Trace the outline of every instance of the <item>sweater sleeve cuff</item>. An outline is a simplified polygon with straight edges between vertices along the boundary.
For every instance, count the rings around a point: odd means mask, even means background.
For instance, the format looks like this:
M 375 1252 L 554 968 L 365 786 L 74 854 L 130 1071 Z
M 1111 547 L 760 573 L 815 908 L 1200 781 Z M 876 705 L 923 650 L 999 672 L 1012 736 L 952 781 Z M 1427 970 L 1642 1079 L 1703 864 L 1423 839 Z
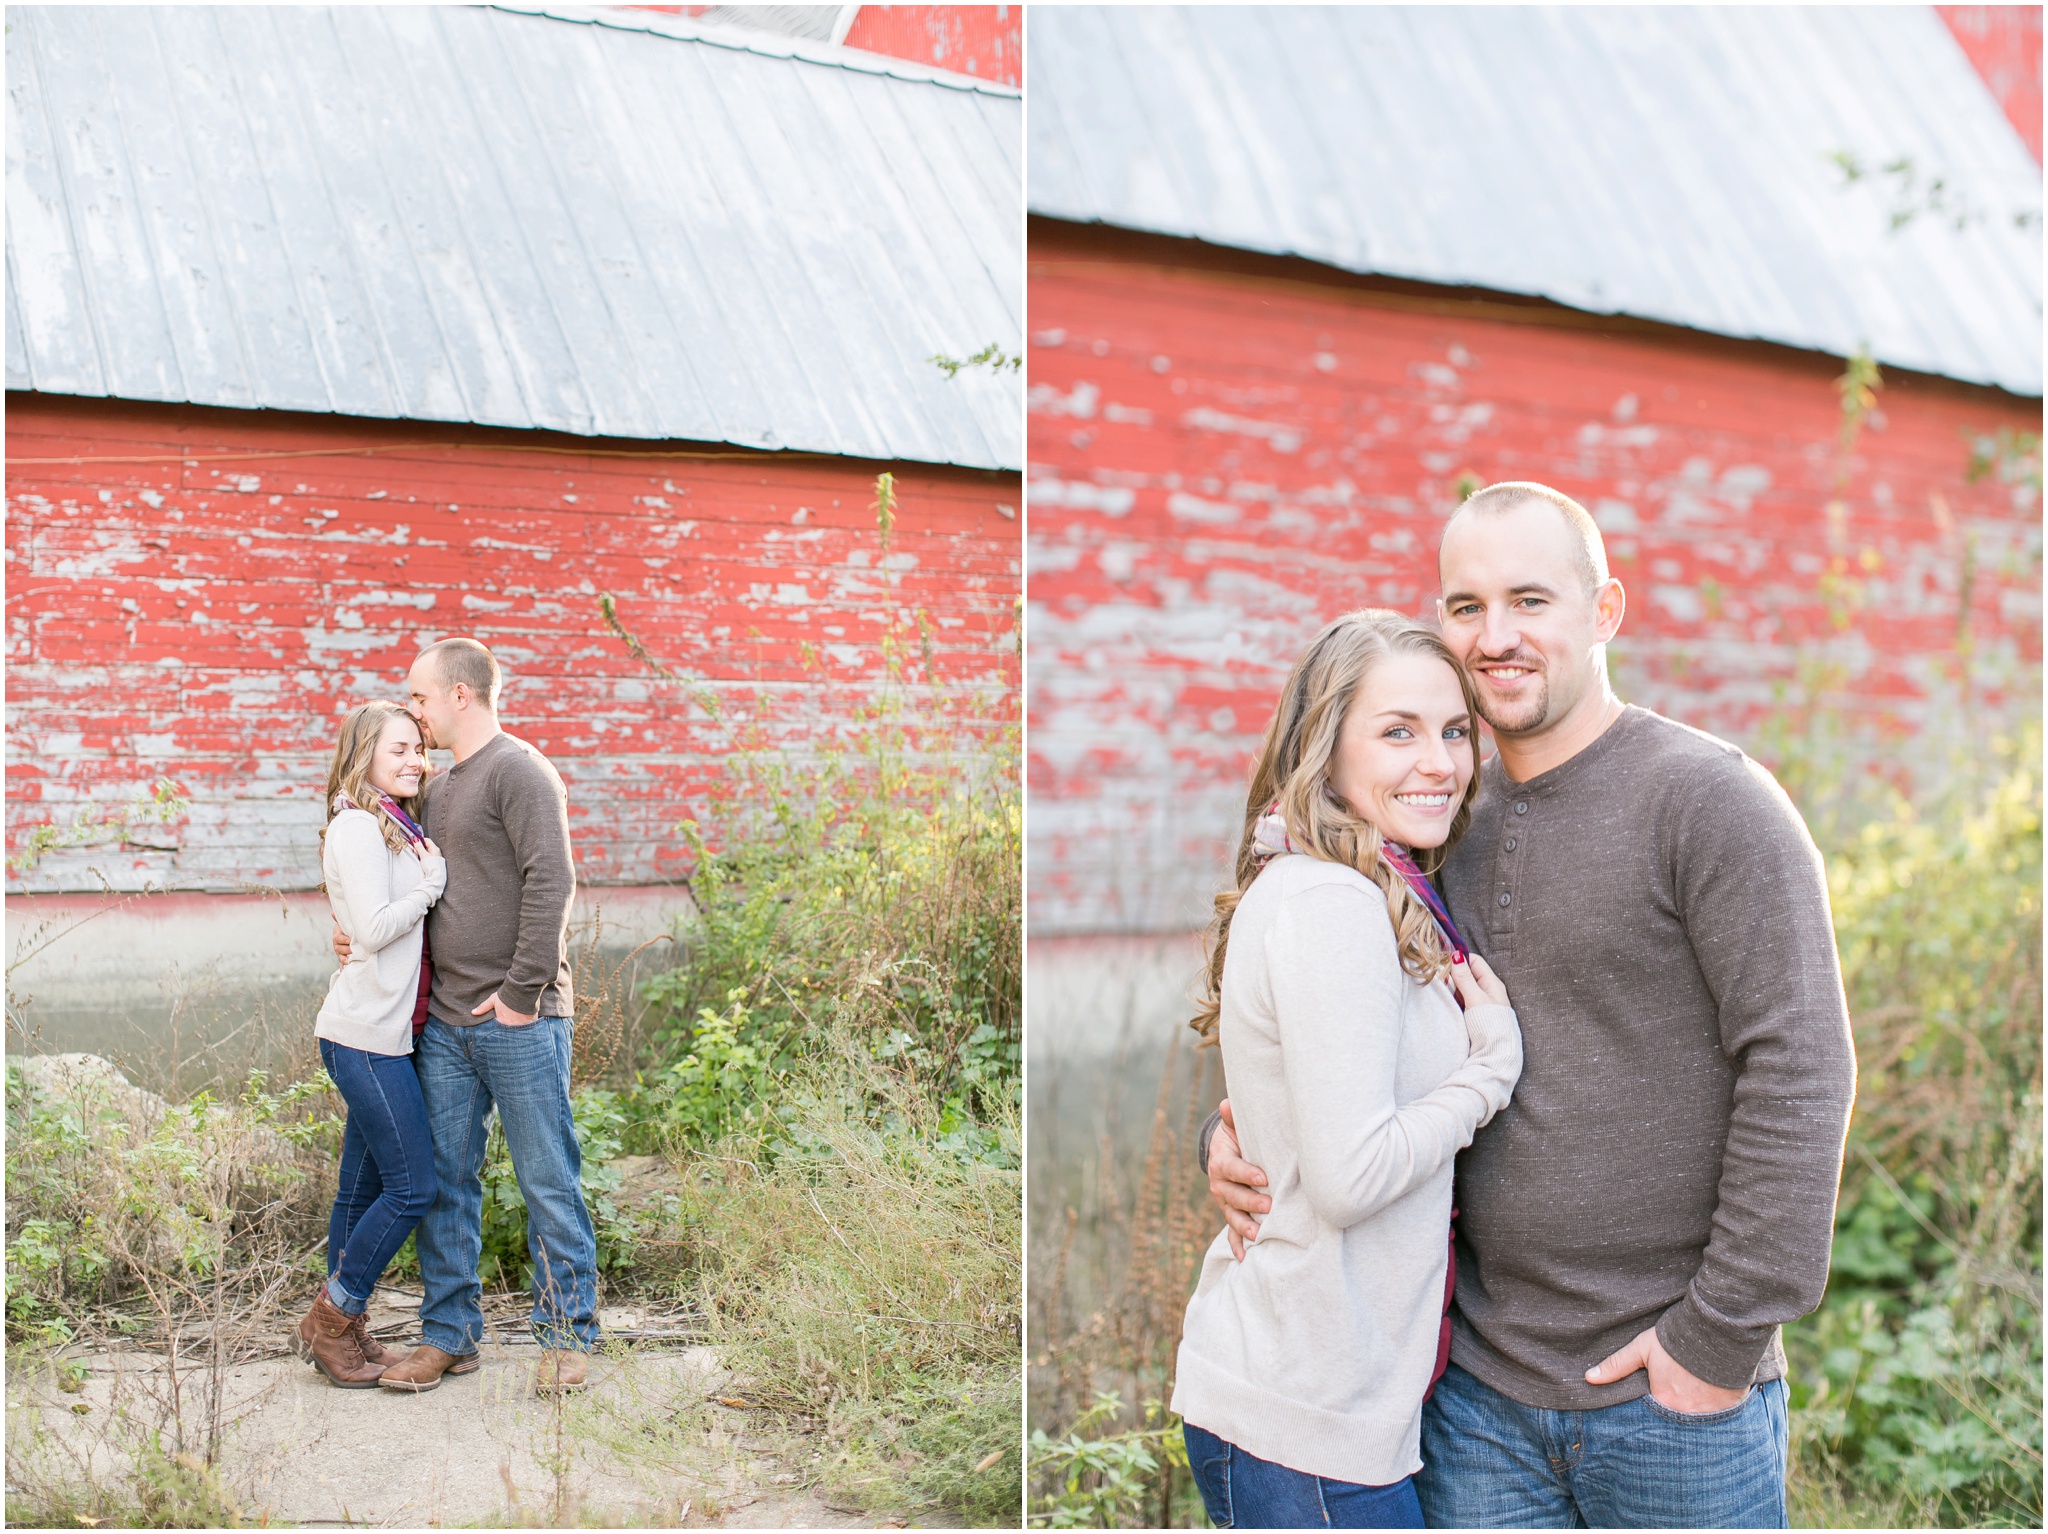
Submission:
M 1211 1142 L 1216 1131 L 1222 1122 L 1220 1109 L 1212 1111 L 1201 1127 L 1197 1138 L 1196 1157 L 1198 1168 L 1205 1176 L 1208 1171 L 1208 1164 Z
M 524 1015 L 536 1015 L 542 987 L 516 986 L 508 980 L 501 983 L 497 990 L 497 995 L 500 1002 L 511 1011 Z
M 1742 1327 L 1710 1311 L 1690 1292 L 1661 1316 L 1655 1329 L 1666 1352 L 1681 1366 L 1704 1382 L 1726 1389 L 1744 1389 L 1751 1385 L 1777 1327 Z

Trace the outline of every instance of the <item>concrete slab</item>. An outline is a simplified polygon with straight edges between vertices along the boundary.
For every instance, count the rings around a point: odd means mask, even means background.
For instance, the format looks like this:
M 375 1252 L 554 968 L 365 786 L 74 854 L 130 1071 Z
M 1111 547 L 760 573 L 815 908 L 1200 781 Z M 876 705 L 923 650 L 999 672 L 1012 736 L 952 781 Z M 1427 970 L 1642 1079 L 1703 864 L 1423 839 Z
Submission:
M 708 1348 L 594 1360 L 590 1390 L 563 1399 L 537 1397 L 530 1384 L 537 1348 L 511 1346 L 487 1350 L 483 1368 L 423 1394 L 338 1389 L 297 1359 L 268 1359 L 225 1368 L 219 1382 L 223 1477 L 251 1513 L 273 1524 L 385 1527 L 632 1525 L 656 1527 L 809 1528 L 874 1527 L 875 1519 L 831 1504 L 806 1484 L 807 1440 L 766 1432 L 752 1414 L 716 1402 L 725 1378 Z M 210 1371 L 188 1363 L 174 1385 L 166 1359 L 145 1352 L 87 1354 L 72 1361 L 86 1372 L 79 1389 L 65 1392 L 51 1374 L 11 1381 L 10 1464 L 16 1467 L 39 1426 L 41 1463 L 102 1477 L 116 1475 L 175 1394 L 185 1403 L 188 1445 L 198 1443 L 212 1399 Z

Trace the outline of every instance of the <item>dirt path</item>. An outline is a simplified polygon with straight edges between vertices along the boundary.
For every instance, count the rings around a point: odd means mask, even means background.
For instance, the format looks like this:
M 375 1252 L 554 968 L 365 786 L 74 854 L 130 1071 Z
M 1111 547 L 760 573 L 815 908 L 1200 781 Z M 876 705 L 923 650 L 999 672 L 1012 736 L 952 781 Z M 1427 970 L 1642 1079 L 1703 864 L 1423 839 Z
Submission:
M 709 1350 L 700 1348 L 594 1361 L 591 1389 L 560 1403 L 535 1396 L 530 1383 L 536 1348 L 487 1348 L 483 1369 L 420 1395 L 337 1389 L 297 1359 L 265 1359 L 226 1370 L 221 1389 L 226 1449 L 218 1461 L 228 1485 L 250 1514 L 276 1524 L 385 1527 L 608 1525 L 755 1528 L 874 1527 L 874 1518 L 832 1506 L 804 1484 L 805 1440 L 757 1437 L 751 1413 L 719 1405 L 712 1394 L 721 1379 Z M 174 1393 L 164 1358 L 144 1353 L 87 1355 L 82 1388 L 66 1393 L 53 1377 L 12 1381 L 11 1460 L 39 1420 L 43 1462 L 102 1476 L 117 1473 Z M 195 1370 L 175 1391 L 204 1415 L 205 1374 Z

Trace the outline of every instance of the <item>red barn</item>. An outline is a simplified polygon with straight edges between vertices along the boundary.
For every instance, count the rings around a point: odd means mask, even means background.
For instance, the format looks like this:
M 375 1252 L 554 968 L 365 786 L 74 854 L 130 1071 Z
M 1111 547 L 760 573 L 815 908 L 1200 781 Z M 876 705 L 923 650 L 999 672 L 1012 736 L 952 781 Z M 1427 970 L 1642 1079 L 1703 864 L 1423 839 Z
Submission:
M 1578 497 L 1601 522 L 1631 609 L 1613 660 L 1623 695 L 1775 755 L 1817 716 L 1847 715 L 1889 772 L 1944 749 L 1955 725 L 2036 708 L 2040 681 L 2041 173 L 2000 99 L 1933 9 L 1060 8 L 1034 14 L 1030 44 L 1029 838 L 1035 1017 L 1081 1026 L 1089 1010 L 1061 973 L 1134 974 L 1132 950 L 1082 935 L 1192 932 L 1225 870 L 1248 766 L 1284 669 L 1323 620 L 1357 604 L 1433 613 L 1437 531 L 1470 484 L 1544 480 Z M 1158 985 L 1168 1011 L 1187 968 L 1177 941 Z
M 505 725 L 547 752 L 568 781 L 583 903 L 632 935 L 658 929 L 678 907 L 679 818 L 703 814 L 745 718 L 793 749 L 839 728 L 847 702 L 875 684 L 887 613 L 924 624 L 909 680 L 971 695 L 990 725 L 1012 718 L 1018 684 L 1020 382 L 1003 366 L 937 364 L 1021 349 L 1020 96 L 1012 86 L 898 59 L 664 15 L 613 13 L 582 22 L 497 8 L 29 8 L 9 13 L 7 843 L 14 943 L 98 906 L 97 891 L 169 890 L 102 916 L 15 976 L 48 1047 L 149 1048 L 182 1006 L 186 1028 L 243 1020 L 256 1005 L 289 1025 L 330 968 L 316 852 L 325 764 L 339 714 L 363 698 L 394 695 L 418 646 L 454 632 L 483 638 L 506 664 Z M 876 533 L 876 479 L 894 475 L 896 525 L 885 552 Z M 169 818 L 135 806 L 163 779 L 189 804 Z
M 2043 157 L 2043 14 L 2041 6 L 1938 6 L 1936 10 L 1987 85 L 2039 165 Z
M 739 5 L 658 5 L 618 7 L 694 17 L 725 26 L 749 28 L 832 43 L 935 65 L 954 72 L 1017 86 L 1022 84 L 1022 7 L 1013 5 Z
M 1022 6 L 942 6 L 868 5 L 858 7 L 843 41 L 849 46 L 915 59 L 960 72 L 1013 85 L 1022 85 Z

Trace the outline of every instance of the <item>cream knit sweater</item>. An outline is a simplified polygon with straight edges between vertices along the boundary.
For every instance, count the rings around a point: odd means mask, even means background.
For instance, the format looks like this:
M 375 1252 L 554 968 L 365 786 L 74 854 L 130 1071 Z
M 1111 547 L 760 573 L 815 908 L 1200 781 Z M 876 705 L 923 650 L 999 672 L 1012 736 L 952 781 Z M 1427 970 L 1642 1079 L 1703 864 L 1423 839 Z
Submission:
M 411 1026 L 419 986 L 424 917 L 445 886 L 446 866 L 443 857 L 391 851 L 374 816 L 351 806 L 340 811 L 329 824 L 322 848 L 322 865 L 333 916 L 352 941 L 349 959 L 334 975 L 316 1021 L 316 1035 L 348 1047 L 386 1055 L 409 1055 L 413 1046 Z
M 1239 1140 L 1247 1159 L 1267 1171 L 1272 1208 L 1241 1264 L 1221 1234 L 1211 1246 L 1187 1313 L 1171 1406 L 1187 1420 L 1263 1459 L 1327 1478 L 1377 1487 L 1419 1470 L 1419 1424 L 1442 1319 L 1454 1156 L 1508 1100 L 1522 1063 L 1518 1023 L 1508 1006 L 1481 1006 L 1461 1013 L 1447 982 L 1420 985 L 1401 970 L 1383 892 L 1356 870 L 1302 854 L 1274 858 L 1247 890 L 1233 917 L 1222 986 L 1219 1036 Z

